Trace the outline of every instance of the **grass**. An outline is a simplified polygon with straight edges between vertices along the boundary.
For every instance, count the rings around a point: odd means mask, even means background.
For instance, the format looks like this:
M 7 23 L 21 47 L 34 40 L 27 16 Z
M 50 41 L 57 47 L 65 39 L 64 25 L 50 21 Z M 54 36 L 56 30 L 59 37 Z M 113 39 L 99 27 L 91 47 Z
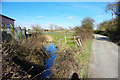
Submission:
M 88 73 L 88 65 L 89 67 L 88 63 L 89 65 L 89 60 L 91 49 L 91 44 L 92 40 L 89 40 L 87 44 L 87 48 L 86 49 L 88 50 L 83 51 L 79 57 L 80 58 L 81 66 L 81 71 L 80 75 L 81 73 L 80 77 L 85 78 L 87 78 L 88 74 L 87 71 Z
M 66 37 L 64 36 L 68 37 L 72 37 L 74 33 L 75 32 L 66 32 L 68 33 L 64 32 L 57 32 L 53 33 L 47 33 L 47 35 L 51 36 L 53 38 L 53 42 L 56 44 L 58 44 L 58 42 L 57 41 L 64 38 Z M 69 45 L 73 45 L 75 43 L 71 42 L 66 43 Z M 61 41 L 61 43 L 65 42 L 65 38 L 64 40 Z M 67 38 L 66 40 L 69 41 L 70 39 L 71 38 Z

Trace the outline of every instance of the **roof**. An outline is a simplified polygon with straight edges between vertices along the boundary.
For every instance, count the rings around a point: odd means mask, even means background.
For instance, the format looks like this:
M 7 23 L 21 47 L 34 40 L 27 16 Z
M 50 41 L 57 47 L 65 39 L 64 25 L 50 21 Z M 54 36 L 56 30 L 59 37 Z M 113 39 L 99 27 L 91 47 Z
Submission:
M 15 20 L 9 17 L 3 15 L 1 13 L 0 16 L 2 15 L 3 18 L 4 17 L 11 20 L 15 21 Z

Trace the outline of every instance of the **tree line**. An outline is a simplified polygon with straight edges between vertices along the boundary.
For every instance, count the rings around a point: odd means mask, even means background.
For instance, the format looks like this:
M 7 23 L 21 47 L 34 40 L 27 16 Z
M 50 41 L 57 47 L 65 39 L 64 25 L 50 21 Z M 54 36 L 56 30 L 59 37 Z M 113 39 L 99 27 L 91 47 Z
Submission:
M 109 4 L 106 6 L 106 11 L 108 12 L 109 11 L 113 14 L 117 16 L 113 19 L 108 21 L 105 21 L 101 23 L 98 25 L 98 29 L 97 29 L 96 33 L 100 33 L 104 35 L 106 35 L 113 41 L 119 44 L 120 46 L 120 21 L 119 23 L 120 19 L 120 2 L 115 3 Z

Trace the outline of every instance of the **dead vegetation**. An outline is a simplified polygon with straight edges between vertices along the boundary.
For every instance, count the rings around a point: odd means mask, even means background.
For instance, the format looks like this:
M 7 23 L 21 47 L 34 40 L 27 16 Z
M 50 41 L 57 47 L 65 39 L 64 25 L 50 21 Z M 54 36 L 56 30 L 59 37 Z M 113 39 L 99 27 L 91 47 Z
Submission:
M 55 58 L 55 65 L 53 67 L 54 70 L 53 71 L 55 75 L 54 77 L 57 78 L 70 78 L 72 76 L 73 72 L 79 73 L 80 67 L 79 63 L 78 65 L 79 61 L 78 63 L 75 59 L 74 53 L 76 52 L 78 52 L 71 47 L 68 47 L 64 45 L 60 45 L 62 46 L 59 48 L 61 48 L 56 55 L 58 56 Z M 75 53 L 78 54 L 80 53 Z
M 16 79 L 29 79 L 42 72 L 43 70 L 44 72 L 44 61 L 49 55 L 47 53 L 45 48 L 44 47 L 45 42 L 46 44 L 46 40 L 44 36 L 45 35 L 39 34 L 41 35 L 33 36 L 32 36 L 26 39 L 18 41 L 14 40 L 12 40 L 12 41 L 8 43 L 5 41 L 3 41 L 2 52 L 3 52 L 2 55 L 3 55 L 2 64 L 3 71 L 2 74 L 2 79 L 4 80 L 8 79 L 9 80 L 18 78 Z

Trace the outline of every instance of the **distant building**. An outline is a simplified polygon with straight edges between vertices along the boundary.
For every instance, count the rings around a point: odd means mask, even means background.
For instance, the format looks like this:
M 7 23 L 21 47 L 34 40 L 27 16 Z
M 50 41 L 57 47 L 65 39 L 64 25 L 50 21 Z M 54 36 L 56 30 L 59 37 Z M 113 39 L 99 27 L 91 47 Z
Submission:
M 2 18 L 2 22 L 1 27 L 4 28 L 9 28 L 10 27 L 10 23 L 14 28 L 14 22 L 15 20 L 6 16 L 0 14 L 0 15 Z

